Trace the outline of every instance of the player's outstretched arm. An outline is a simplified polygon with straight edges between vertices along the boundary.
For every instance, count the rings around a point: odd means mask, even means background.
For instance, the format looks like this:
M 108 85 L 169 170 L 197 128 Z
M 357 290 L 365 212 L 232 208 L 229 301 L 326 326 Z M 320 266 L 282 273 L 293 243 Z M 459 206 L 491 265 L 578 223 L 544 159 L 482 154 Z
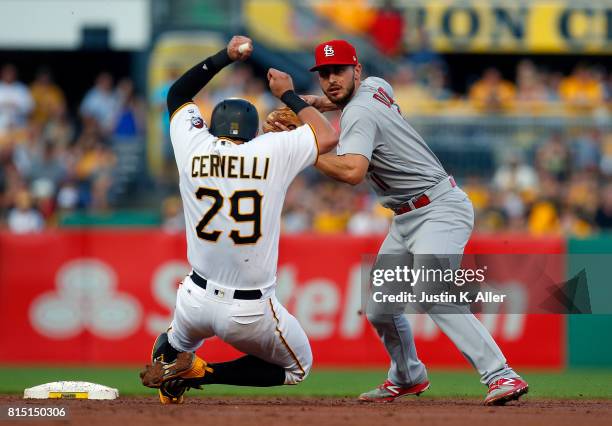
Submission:
M 364 156 L 360 154 L 351 154 L 337 155 L 331 152 L 327 154 L 319 156 L 318 160 L 315 167 L 328 176 L 336 180 L 353 185 L 357 185 L 363 181 L 367 172 L 369 165 L 369 160 Z
M 320 112 L 297 95 L 294 91 L 293 83 L 291 77 L 287 74 L 281 71 L 271 68 L 268 72 L 268 78 L 271 92 L 296 113 L 302 122 L 310 125 L 315 133 L 320 154 L 326 153 L 333 149 L 338 143 L 338 135 L 336 131 L 329 122 Z
M 338 106 L 330 101 L 326 96 L 308 95 L 301 95 L 301 98 L 305 100 L 308 104 L 316 108 L 318 111 L 323 112 L 333 111 L 340 110 Z
M 223 49 L 214 55 L 195 65 L 181 76 L 171 87 L 168 93 L 167 100 L 168 109 L 170 116 L 185 103 L 192 102 L 193 97 L 224 67 L 237 60 L 244 61 L 249 57 L 253 50 L 251 38 L 237 35 L 232 38 L 225 49 Z

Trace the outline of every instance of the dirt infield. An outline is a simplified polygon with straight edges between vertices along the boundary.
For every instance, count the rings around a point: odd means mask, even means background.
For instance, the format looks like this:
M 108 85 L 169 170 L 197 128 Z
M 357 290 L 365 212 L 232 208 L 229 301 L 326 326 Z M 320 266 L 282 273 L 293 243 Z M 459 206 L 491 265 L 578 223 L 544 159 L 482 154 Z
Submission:
M 26 401 L 17 396 L 0 396 L 0 406 L 4 412 L 0 418 L 5 418 L 6 408 L 10 406 L 68 407 L 69 419 L 56 422 L 23 419 L 10 424 L 26 425 L 55 424 L 69 424 L 93 426 L 161 425 L 192 424 L 231 426 L 312 425 L 365 425 L 402 424 L 435 426 L 462 425 L 478 426 L 529 425 L 545 426 L 612 425 L 612 400 L 547 400 L 529 399 L 503 407 L 484 407 L 479 400 L 467 399 L 408 398 L 389 404 L 366 404 L 357 402 L 352 399 L 324 398 L 212 398 L 189 398 L 183 406 L 161 406 L 154 397 L 126 397 L 113 401 L 48 400 Z M 7 424 L 0 419 L 0 425 Z

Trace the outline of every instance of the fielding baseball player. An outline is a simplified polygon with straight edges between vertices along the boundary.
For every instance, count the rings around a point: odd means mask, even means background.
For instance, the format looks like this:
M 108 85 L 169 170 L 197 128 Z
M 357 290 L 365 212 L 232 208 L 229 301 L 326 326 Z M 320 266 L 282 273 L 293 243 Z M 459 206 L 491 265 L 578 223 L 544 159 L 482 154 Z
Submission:
M 380 249 L 379 254 L 427 254 L 454 255 L 458 260 L 452 267 L 459 267 L 460 259 L 473 227 L 473 208 L 467 196 L 446 172 L 438 159 L 418 133 L 404 120 L 393 98 L 393 88 L 382 78 L 372 77 L 361 80 L 362 67 L 353 46 L 344 40 L 333 40 L 317 45 L 315 52 L 315 65 L 310 71 L 318 71 L 320 85 L 325 97 L 305 96 L 306 100 L 321 111 L 342 109 L 340 139 L 336 154 L 330 153 L 319 157 L 316 167 L 331 178 L 354 185 L 366 179 L 378 196 L 382 205 L 394 211 L 395 215 L 389 232 Z M 436 323 L 477 370 L 489 390 L 485 400 L 486 405 L 500 404 L 517 399 L 528 390 L 528 384 L 509 367 L 504 356 L 487 330 L 465 306 L 433 306 L 428 312 Z M 425 366 L 418 358 L 409 322 L 402 312 L 392 314 L 380 311 L 381 306 L 368 307 L 368 318 L 379 334 L 392 361 L 387 380 L 377 388 L 359 396 L 362 401 L 389 402 L 403 395 L 420 394 L 430 386 Z M 415 257 L 413 269 L 420 268 Z
M 152 351 L 152 362 L 141 374 L 143 385 L 159 389 L 161 403 L 182 403 L 185 389 L 208 384 L 226 384 L 244 386 L 270 386 L 299 383 L 308 375 L 312 362 L 312 354 L 307 336 L 298 322 L 276 299 L 275 294 L 280 218 L 286 190 L 296 175 L 306 167 L 315 163 L 320 153 L 329 152 L 337 143 L 337 134 L 322 114 L 294 93 L 292 79 L 286 74 L 273 69 L 268 72 L 270 91 L 295 112 L 303 124 L 291 132 L 269 133 L 256 137 L 259 125 L 258 114 L 254 106 L 243 99 L 228 99 L 215 106 L 209 129 L 192 99 L 218 71 L 232 62 L 248 58 L 252 51 L 251 39 L 236 35 L 223 50 L 194 66 L 176 81 L 169 91 L 167 101 L 170 114 L 170 134 L 179 173 L 179 186 L 184 207 L 189 262 L 193 270 L 178 288 L 174 317 L 168 330 L 157 338 Z M 247 355 L 229 362 L 209 364 L 193 353 L 211 336 L 217 336 Z

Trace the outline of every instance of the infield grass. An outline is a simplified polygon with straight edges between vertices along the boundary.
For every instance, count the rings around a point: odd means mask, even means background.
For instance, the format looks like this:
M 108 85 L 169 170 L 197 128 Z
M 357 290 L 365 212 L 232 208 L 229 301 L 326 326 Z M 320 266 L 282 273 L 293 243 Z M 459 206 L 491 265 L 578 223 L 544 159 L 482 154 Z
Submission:
M 236 387 L 219 385 L 206 386 L 204 391 L 190 391 L 198 396 L 212 395 L 219 396 L 306 396 L 352 397 L 379 384 L 386 378 L 386 370 L 354 369 L 316 369 L 301 385 L 267 388 Z M 118 388 L 121 395 L 154 395 L 157 391 L 141 386 L 137 368 L 51 367 L 0 366 L 0 394 L 20 394 L 26 388 L 53 381 L 68 380 L 90 381 Z M 529 396 L 533 397 L 548 398 L 587 399 L 599 398 L 612 399 L 612 370 L 574 369 L 562 372 L 520 371 L 530 384 Z M 425 395 L 429 397 L 471 397 L 482 398 L 487 389 L 479 383 L 477 375 L 471 371 L 430 370 L 429 375 L 432 386 Z

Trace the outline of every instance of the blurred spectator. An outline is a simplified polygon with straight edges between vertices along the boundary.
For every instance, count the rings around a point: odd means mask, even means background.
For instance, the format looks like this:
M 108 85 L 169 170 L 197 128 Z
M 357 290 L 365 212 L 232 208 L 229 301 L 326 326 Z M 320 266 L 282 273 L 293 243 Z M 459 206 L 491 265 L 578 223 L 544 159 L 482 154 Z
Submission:
M 314 199 L 316 204 L 313 221 L 313 231 L 324 234 L 332 234 L 345 232 L 347 227 L 348 222 L 353 212 L 354 200 L 355 195 L 350 189 L 343 185 L 329 182 L 322 185 L 317 192 L 317 197 Z
M 594 130 L 583 130 L 578 136 L 571 141 L 571 147 L 574 169 L 580 171 L 587 170 L 594 171 L 598 169 L 601 160 L 599 136 L 598 132 Z
M 490 112 L 501 112 L 509 110 L 513 105 L 516 93 L 514 86 L 512 83 L 502 79 L 499 71 L 494 68 L 489 68 L 484 72 L 483 77 L 472 86 L 469 93 L 469 98 L 474 105 L 479 111 Z
M 548 174 L 543 174 L 539 180 L 538 197 L 533 203 L 528 215 L 528 229 L 531 234 L 538 235 L 555 234 L 560 232 L 560 221 L 559 214 L 560 196 L 562 192 L 562 186 L 558 181 Z
M 242 93 L 244 93 L 247 82 L 254 78 L 252 69 L 247 65 L 239 63 L 233 66 L 228 70 L 225 78 L 219 82 L 219 86 L 215 91 L 214 89 L 211 96 L 212 104 L 215 105 L 225 99 L 233 97 L 240 97 Z
M 400 108 L 402 113 L 410 115 L 421 111 L 423 104 L 432 100 L 430 93 L 417 79 L 412 66 L 408 64 L 404 64 L 398 67 L 394 75 L 389 79 L 394 91 L 393 96 Z
M 492 191 L 489 197 L 490 201 L 479 209 L 475 209 L 475 228 L 480 232 L 500 232 L 505 230 L 507 222 L 507 218 L 503 206 L 504 202 L 503 198 L 504 194 L 498 191 Z
M 36 204 L 38 210 L 46 221 L 52 220 L 55 212 L 56 206 L 55 193 L 56 195 L 56 185 L 50 179 L 44 178 L 39 178 L 31 182 L 30 186 L 31 190 L 31 194 Z
M 612 231 L 612 183 L 608 183 L 603 189 L 601 196 L 601 202 L 597 210 L 595 217 L 595 223 L 600 230 L 607 231 Z
M 335 234 L 344 232 L 351 215 L 347 212 L 337 208 L 332 205 L 325 204 L 320 211 L 315 214 L 313 221 L 313 230 L 318 233 L 323 234 Z
M 372 23 L 375 18 L 375 12 L 367 0 L 326 0 L 328 1 L 315 2 L 314 7 L 315 11 L 332 22 L 343 31 L 354 34 L 364 33 L 367 29 L 371 27 Z
M 117 108 L 118 100 L 115 92 L 113 92 L 113 78 L 109 73 L 104 72 L 99 74 L 96 79 L 95 84 L 86 94 L 80 106 L 80 112 L 85 121 L 91 120 L 98 125 L 101 131 L 105 134 L 111 133 L 114 129 L 115 119 L 115 115 Z
M 65 111 L 66 107 L 64 93 L 53 81 L 52 75 L 48 69 L 43 68 L 38 72 L 34 81 L 30 86 L 31 93 L 34 103 L 34 110 L 32 114 L 32 120 L 38 124 L 44 124 L 53 117 L 55 117 L 61 112 Z
M 601 171 L 604 176 L 612 176 L 612 131 L 610 131 L 605 133 L 602 137 L 602 139 L 600 151 L 601 155 L 600 166 L 599 165 Z
M 175 233 L 182 233 L 185 229 L 185 223 L 181 200 L 179 196 L 173 196 L 165 199 L 162 204 L 162 228 L 165 232 L 174 234 Z
M 158 115 L 157 123 L 159 126 L 159 133 L 163 135 L 161 152 L 164 160 L 169 163 L 174 163 L 173 151 L 171 143 L 169 130 L 170 126 L 170 117 L 167 108 L 167 98 L 168 92 L 172 84 L 180 77 L 181 73 L 180 69 L 175 65 L 168 69 L 166 80 L 158 87 L 154 89 L 152 102 Z
M 529 230 L 531 234 L 538 236 L 556 234 L 560 232 L 560 221 L 556 205 L 551 200 L 540 200 L 535 203 L 531 210 L 529 217 Z
M 605 95 L 603 83 L 597 79 L 595 74 L 592 69 L 588 68 L 585 64 L 579 64 L 571 75 L 560 82 L 559 91 L 560 98 L 568 104 L 572 108 L 580 110 L 586 110 L 594 108 L 602 104 Z
M 398 8 L 394 0 L 384 0 L 381 6 L 376 9 L 374 18 L 369 28 L 368 32 L 372 39 L 374 44 L 379 51 L 388 56 L 396 56 L 401 53 L 403 37 L 404 19 L 402 10 Z
M 108 194 L 112 181 L 112 175 L 116 160 L 114 153 L 102 143 L 96 126 L 90 123 L 84 128 L 80 138 L 77 142 L 75 148 L 77 160 L 74 166 L 74 174 L 79 184 L 79 197 L 82 205 L 90 207 L 95 210 L 106 210 L 109 206 Z
M 559 133 L 555 133 L 537 149 L 536 156 L 536 166 L 539 171 L 547 174 L 553 177 L 559 181 L 564 181 L 568 179 L 571 167 L 571 157 L 569 149 Z
M 512 153 L 507 155 L 505 162 L 496 172 L 493 179 L 494 186 L 498 189 L 504 191 L 515 191 L 519 193 L 532 192 L 536 190 L 538 182 L 537 175 L 532 167 L 526 164 L 518 153 Z
M 438 101 L 447 101 L 452 99 L 453 95 L 447 86 L 447 77 L 442 68 L 432 66 L 427 73 L 427 89 L 431 97 Z
M 17 80 L 17 70 L 15 66 L 11 64 L 4 64 L 0 71 L 0 133 L 4 132 L 13 127 L 22 127 L 26 124 L 26 120 L 33 108 L 34 104 L 29 90 L 27 86 Z
M 434 50 L 431 45 L 431 41 L 429 35 L 425 26 L 422 26 L 417 29 L 416 36 L 416 46 L 411 46 L 408 50 L 408 62 L 413 65 L 419 75 L 424 74 L 420 71 L 427 67 L 439 68 L 443 73 L 447 72 L 447 65 L 442 55 Z
M 554 71 L 547 74 L 545 80 L 544 78 L 544 83 L 546 87 L 549 98 L 550 101 L 555 102 L 559 102 L 560 100 L 559 88 L 564 77 L 562 73 L 557 71 Z
M 110 205 L 109 194 L 113 180 L 113 172 L 116 162 L 116 158 L 111 149 L 101 144 L 95 146 L 94 153 L 97 165 L 90 177 L 91 183 L 91 207 L 93 210 L 104 211 L 109 209 Z
M 483 181 L 479 176 L 471 175 L 467 177 L 467 178 L 464 184 L 462 184 L 462 188 L 466 193 L 469 197 L 475 210 L 481 210 L 489 206 L 490 202 L 490 196 L 489 191 L 487 187 Z
M 11 151 L 6 151 L 12 154 L 12 163 L 23 178 L 30 179 L 33 172 L 36 159 L 42 156 L 42 149 L 43 147 L 40 127 L 32 125 L 27 131 L 23 140 L 19 143 L 14 143 Z
M 67 148 L 74 140 L 75 135 L 75 131 L 73 123 L 69 115 L 65 105 L 52 111 L 48 119 L 44 124 L 42 138 L 49 141 L 59 147 Z
M 41 180 L 47 181 L 52 188 L 52 192 L 55 193 L 60 184 L 66 176 L 67 172 L 66 167 L 60 155 L 58 155 L 59 149 L 50 143 L 46 143 L 43 147 L 41 152 L 34 156 L 32 160 L 31 172 L 29 173 L 29 177 L 32 181 Z
M 289 187 L 285 198 L 284 209 L 282 217 L 282 228 L 284 233 L 298 233 L 305 232 L 311 229 L 311 225 L 313 213 L 309 208 L 314 200 L 311 200 L 312 193 L 310 188 L 307 187 L 307 182 L 303 173 L 296 177 Z
M 311 216 L 305 206 L 300 204 L 286 208 L 283 214 L 282 228 L 284 233 L 290 234 L 301 233 L 309 231 L 311 227 Z
M 75 210 L 79 205 L 79 195 L 78 190 L 75 183 L 71 181 L 66 181 L 61 187 L 58 192 L 57 197 L 57 207 L 63 212 Z
M 539 111 L 543 109 L 545 105 L 550 99 L 547 87 L 542 80 L 542 76 L 532 62 L 527 60 L 522 60 L 517 67 L 517 92 L 516 99 L 522 109 L 528 111 Z
M 260 121 L 264 121 L 268 113 L 278 105 L 278 101 L 271 94 L 267 89 L 262 80 L 255 78 L 251 78 L 246 83 L 244 89 L 244 93 L 240 96 L 252 103 L 256 108 L 259 114 Z
M 506 220 L 505 229 L 511 231 L 519 231 L 523 230 L 525 225 L 526 207 L 523 199 L 516 191 L 506 191 L 501 193 L 500 206 Z
M 44 221 L 40 212 L 34 208 L 31 196 L 26 190 L 20 190 L 15 197 L 15 206 L 9 211 L 7 221 L 8 228 L 11 232 L 20 234 L 41 231 L 44 227 Z
M 347 225 L 347 230 L 350 235 L 382 235 L 388 232 L 388 231 L 393 213 L 389 210 L 384 208 L 378 203 L 370 203 L 370 207 L 359 211 L 352 215 Z
M 586 217 L 594 217 L 596 212 L 599 200 L 599 192 L 598 183 L 595 175 L 590 172 L 575 172 L 562 192 L 563 196 L 562 202 L 565 206 L 583 214 Z
M 128 78 L 123 78 L 118 82 L 115 94 L 117 103 L 114 121 L 113 137 L 118 138 L 136 138 L 144 133 L 144 120 L 145 112 L 143 103 L 135 94 L 133 82 Z
M 567 235 L 580 238 L 585 238 L 592 234 L 593 230 L 593 226 L 580 210 L 569 208 L 565 208 L 562 213 L 560 218 L 561 230 L 564 235 Z

